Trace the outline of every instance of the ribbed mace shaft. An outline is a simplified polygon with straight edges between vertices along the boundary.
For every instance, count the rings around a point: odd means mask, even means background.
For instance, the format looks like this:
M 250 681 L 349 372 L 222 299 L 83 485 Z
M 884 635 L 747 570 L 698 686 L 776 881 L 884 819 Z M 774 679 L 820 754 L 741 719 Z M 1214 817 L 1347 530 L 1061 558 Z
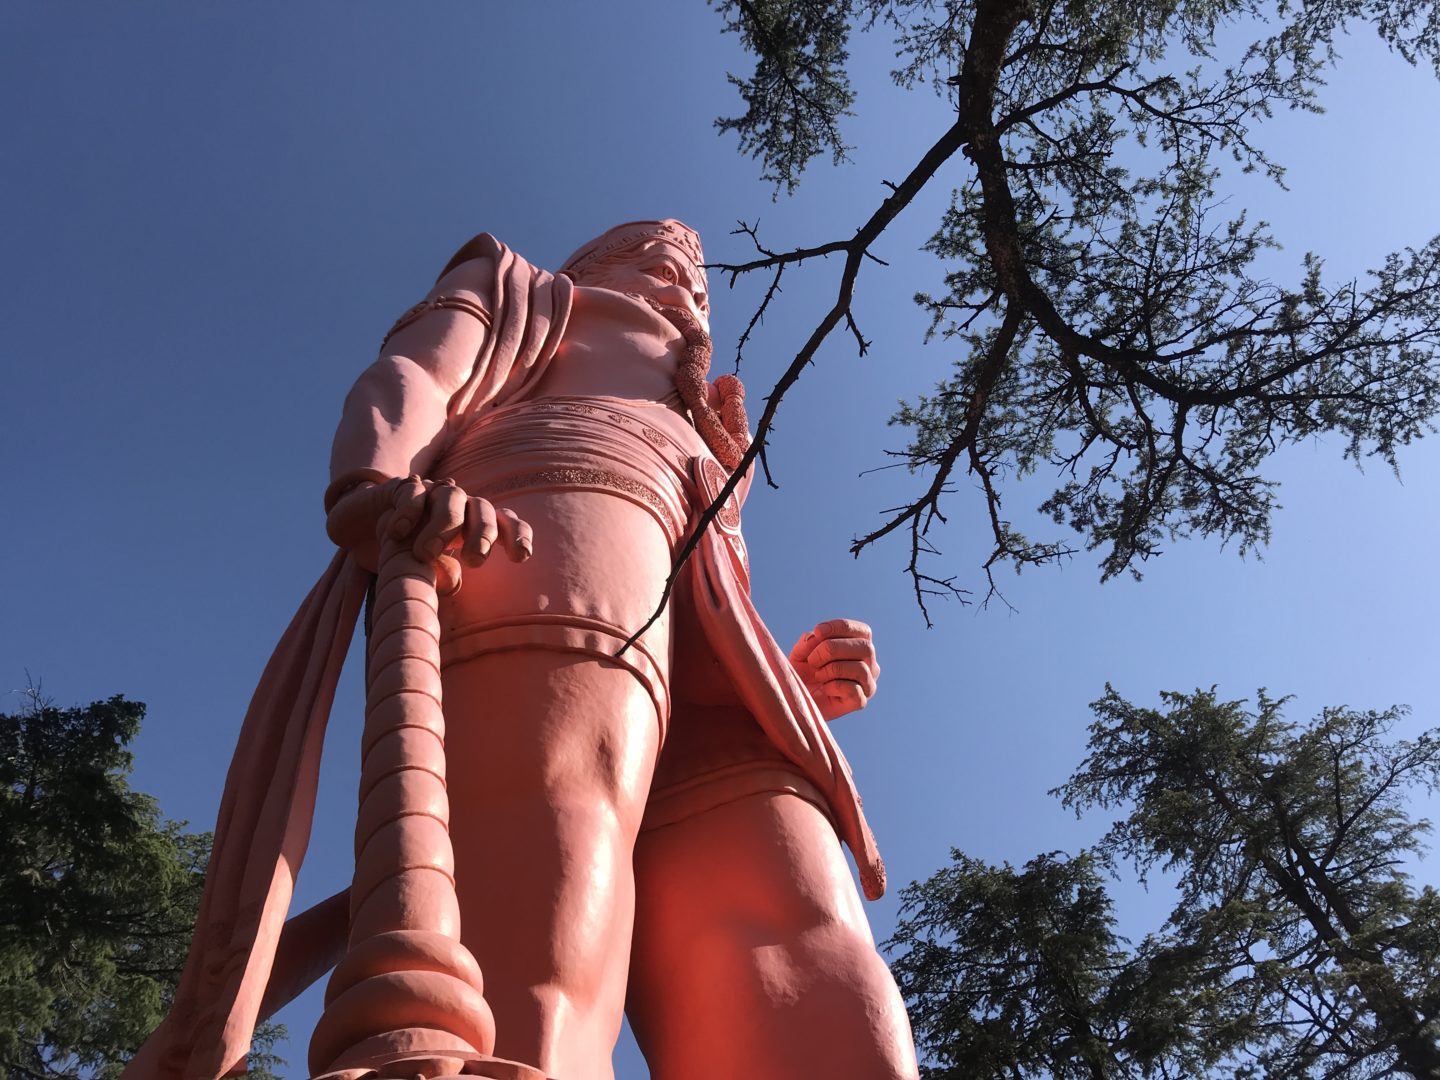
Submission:
M 414 558 L 410 541 L 389 538 L 390 514 L 380 524 L 381 552 L 368 645 L 367 690 L 348 951 L 328 981 L 325 1009 L 310 1042 L 309 1067 L 316 1080 L 359 1080 L 395 1077 L 481 1076 L 502 1080 L 544 1080 L 538 1069 L 493 1058 L 495 1027 L 476 960 L 461 943 L 446 785 L 435 565 Z

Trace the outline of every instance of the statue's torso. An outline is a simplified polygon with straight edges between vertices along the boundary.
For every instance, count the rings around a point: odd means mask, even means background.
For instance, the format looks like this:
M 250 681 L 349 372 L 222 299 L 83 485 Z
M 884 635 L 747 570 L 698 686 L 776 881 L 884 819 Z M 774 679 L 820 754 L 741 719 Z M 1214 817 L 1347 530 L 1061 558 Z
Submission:
M 684 534 L 704 502 L 693 482 L 695 458 L 711 456 L 680 400 L 675 378 L 686 346 L 681 332 L 644 302 L 612 290 L 577 285 L 563 338 L 542 376 L 522 400 L 476 418 L 436 467 L 463 487 L 513 509 L 535 527 L 535 556 L 523 564 L 501 563 L 474 577 L 476 585 L 441 603 L 447 660 L 496 647 L 512 647 L 517 625 L 537 644 L 549 633 L 556 648 L 579 648 L 565 636 L 582 625 L 588 634 L 613 636 L 611 653 L 650 616 Z M 650 652 L 663 670 L 674 640 L 678 690 L 687 700 L 730 705 L 735 694 L 708 649 L 693 647 L 704 638 L 683 598 L 675 611 L 661 618 L 631 655 L 638 663 Z M 671 682 L 658 670 L 643 681 Z M 654 685 L 658 704 L 668 693 Z
M 459 593 L 441 601 L 442 655 L 446 666 L 486 652 L 524 647 L 614 656 L 634 630 L 649 619 L 694 511 L 693 461 L 708 452 L 680 402 L 675 379 L 685 346 L 682 335 L 644 302 L 609 289 L 576 287 L 564 335 L 542 375 L 520 400 L 483 411 L 461 426 L 434 468 L 466 489 L 512 510 L 533 526 L 535 555 L 523 563 L 495 560 L 480 573 L 469 574 Z M 629 665 L 650 689 L 662 716 L 668 715 L 669 616 L 661 618 L 627 654 Z

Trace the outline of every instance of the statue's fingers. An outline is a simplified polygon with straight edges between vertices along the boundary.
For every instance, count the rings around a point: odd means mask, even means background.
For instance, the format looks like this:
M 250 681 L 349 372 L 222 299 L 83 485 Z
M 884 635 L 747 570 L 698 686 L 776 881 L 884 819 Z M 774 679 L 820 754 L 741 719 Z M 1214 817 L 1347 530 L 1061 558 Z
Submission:
M 842 619 L 832 619 L 817 624 L 815 632 L 819 638 L 858 638 L 869 639 L 873 636 L 871 628 L 868 624 L 858 620 Z
M 818 668 L 818 675 L 823 684 L 838 684 L 853 683 L 862 691 L 867 699 L 875 694 L 877 686 L 876 677 L 865 663 L 858 661 L 837 661 Z
M 467 499 L 463 491 L 450 482 L 437 484 L 430 489 L 426 498 L 425 515 L 422 525 L 415 537 L 413 549 L 417 559 L 436 559 L 463 529 L 465 521 Z
M 814 648 L 810 656 L 811 663 L 820 666 L 839 660 L 856 661 L 869 663 L 874 661 L 875 653 L 873 643 L 867 638 L 847 637 L 843 638 L 827 638 L 820 641 Z
M 500 539 L 513 561 L 520 562 L 529 558 L 533 551 L 533 528 L 512 510 L 505 508 L 497 511 L 497 521 L 500 531 Z
M 871 695 L 866 693 L 864 689 L 859 683 L 851 681 L 837 681 L 826 684 L 826 697 L 836 708 L 837 713 L 853 712 L 865 708 Z
M 797 641 L 790 651 L 789 658 L 792 663 L 798 666 L 809 662 L 814 649 L 819 638 L 814 630 L 805 632 Z
M 454 557 L 448 554 L 442 554 L 434 561 L 436 576 L 436 592 L 442 596 L 451 596 L 458 591 L 462 583 L 463 574 L 460 564 Z
M 465 530 L 465 540 L 461 550 L 462 557 L 466 564 L 473 567 L 479 567 L 488 556 L 499 535 L 495 508 L 488 500 L 472 496 L 467 503 Z
M 390 536 L 397 540 L 406 537 L 421 519 L 425 511 L 426 499 L 426 488 L 419 475 L 412 475 L 402 480 L 392 481 L 394 486 L 391 495 L 391 504 L 394 511 L 391 518 Z

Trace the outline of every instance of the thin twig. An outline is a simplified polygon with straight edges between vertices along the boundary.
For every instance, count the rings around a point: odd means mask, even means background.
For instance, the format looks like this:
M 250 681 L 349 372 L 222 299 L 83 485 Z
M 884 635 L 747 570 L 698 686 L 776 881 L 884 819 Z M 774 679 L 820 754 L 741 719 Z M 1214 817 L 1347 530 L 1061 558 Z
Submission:
M 960 148 L 963 142 L 963 126 L 957 121 L 928 150 L 905 178 L 848 241 L 837 241 L 814 248 L 802 248 L 768 255 L 746 264 L 712 264 L 716 268 L 731 274 L 732 283 L 741 273 L 797 262 L 816 256 L 844 252 L 846 256 L 834 303 L 822 318 L 768 394 L 751 443 L 724 486 L 704 511 L 675 559 L 654 612 L 615 654 L 621 656 L 663 615 L 682 568 L 699 545 L 701 538 L 743 477 L 765 449 L 779 405 L 837 325 L 850 314 L 856 279 L 870 246 Z

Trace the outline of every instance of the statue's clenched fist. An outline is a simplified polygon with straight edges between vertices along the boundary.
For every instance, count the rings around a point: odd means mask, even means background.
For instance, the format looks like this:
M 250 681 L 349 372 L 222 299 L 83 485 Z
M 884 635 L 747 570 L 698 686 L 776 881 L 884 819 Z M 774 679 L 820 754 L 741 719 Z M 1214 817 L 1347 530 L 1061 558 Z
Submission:
M 823 622 L 801 636 L 790 653 L 790 660 L 814 698 L 826 721 L 863 708 L 874 694 L 880 672 L 870 626 L 855 620 L 836 619 Z
M 485 498 L 468 495 L 450 480 L 432 481 L 414 475 L 377 484 L 365 483 L 344 494 L 327 516 L 327 533 L 337 545 L 352 552 L 363 567 L 374 570 L 377 566 L 382 521 L 390 539 L 410 541 L 415 559 L 436 563 L 440 579 L 437 586 L 442 593 L 454 591 L 460 581 L 460 562 L 475 568 L 484 562 L 497 543 L 517 562 L 527 559 L 533 551 L 532 527 L 507 508 L 497 508 Z

